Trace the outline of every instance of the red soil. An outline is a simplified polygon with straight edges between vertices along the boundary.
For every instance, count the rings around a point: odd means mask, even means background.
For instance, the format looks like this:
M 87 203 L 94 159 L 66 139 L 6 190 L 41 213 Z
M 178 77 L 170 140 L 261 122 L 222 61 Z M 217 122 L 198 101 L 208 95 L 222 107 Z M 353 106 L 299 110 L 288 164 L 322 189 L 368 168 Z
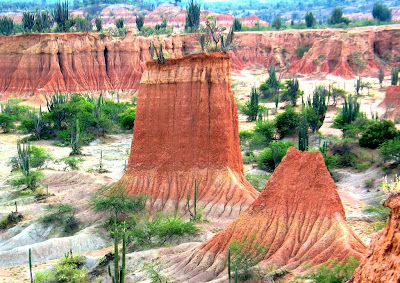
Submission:
M 378 233 L 366 252 L 364 259 L 354 274 L 354 280 L 349 282 L 358 283 L 367 282 L 371 283 L 386 282 L 394 283 L 400 281 L 400 195 L 390 197 L 385 203 L 384 206 L 392 209 L 384 229 Z
M 356 234 L 347 226 L 344 210 L 333 180 L 326 168 L 321 152 L 302 152 L 291 147 L 288 152 L 269 180 L 266 187 L 254 203 L 225 229 L 203 244 L 193 252 L 182 254 L 172 259 L 170 270 L 178 276 L 177 281 L 204 282 L 225 275 L 227 250 L 232 241 L 242 241 L 246 239 L 248 243 L 246 252 L 253 253 L 255 245 L 267 247 L 266 251 L 257 257 L 263 267 L 272 265 L 276 268 L 288 269 L 298 272 L 303 271 L 306 265 L 319 265 L 333 259 L 343 261 L 351 256 L 361 259 L 366 247 Z
M 143 74 L 138 96 L 137 113 L 134 128 L 134 136 L 127 171 L 121 180 L 133 195 L 143 194 L 149 197 L 149 201 L 153 209 L 168 212 L 186 211 L 186 198 L 187 188 L 191 188 L 191 197 L 193 201 L 194 179 L 198 179 L 198 204 L 204 207 L 204 215 L 236 217 L 254 201 L 259 194 L 244 178 L 242 158 L 239 145 L 237 108 L 231 90 L 230 65 L 229 56 L 221 53 L 215 53 L 211 55 L 202 54 L 189 56 L 177 59 L 168 59 L 164 65 L 151 61 L 146 64 L 146 70 Z
M 383 101 L 381 102 L 379 106 L 387 108 L 389 111 L 388 113 L 391 118 L 393 118 L 397 116 L 400 116 L 400 86 L 388 86 L 385 93 L 385 97 Z

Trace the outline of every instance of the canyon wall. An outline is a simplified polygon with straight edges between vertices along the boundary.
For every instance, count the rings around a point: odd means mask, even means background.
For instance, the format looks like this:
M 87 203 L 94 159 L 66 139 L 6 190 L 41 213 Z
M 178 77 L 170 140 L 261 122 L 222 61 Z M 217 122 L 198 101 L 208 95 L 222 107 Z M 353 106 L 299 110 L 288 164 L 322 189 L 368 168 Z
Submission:
M 227 217 L 236 217 L 254 201 L 259 193 L 244 179 L 243 163 L 239 144 L 237 107 L 231 90 L 230 63 L 229 55 L 222 53 L 212 53 L 187 56 L 175 59 L 167 59 L 166 64 L 158 64 L 153 61 L 149 61 L 143 74 L 138 92 L 137 109 L 132 145 L 127 170 L 120 181 L 132 195 L 146 195 L 151 211 L 158 211 L 187 213 L 186 202 L 187 190 L 190 189 L 190 202 L 192 207 L 194 196 L 194 181 L 197 177 L 198 189 L 198 207 L 203 207 L 204 216 Z
M 367 282 L 371 283 L 386 282 L 400 282 L 400 195 L 398 194 L 388 198 L 384 204 L 384 206 L 392 209 L 384 229 L 380 231 L 372 242 L 367 251 L 364 259 L 354 273 L 354 278 L 349 282 L 356 283 L 360 283 Z
M 277 269 L 284 269 L 300 272 L 304 271 L 307 266 L 313 266 L 328 262 L 334 258 L 344 262 L 348 257 L 353 256 L 359 259 L 363 257 L 366 247 L 358 237 L 347 225 L 343 206 L 332 179 L 326 168 L 321 152 L 303 152 L 291 147 L 269 180 L 267 185 L 255 202 L 225 229 L 197 248 L 177 255 L 173 255 L 167 260 L 169 266 L 166 272 L 178 282 L 207 282 L 217 278 L 214 282 L 227 282 L 226 270 L 228 249 L 233 242 L 241 243 L 241 252 L 247 255 L 251 254 L 261 267 L 266 268 L 272 266 Z M 266 248 L 260 252 L 261 247 Z
M 56 91 L 66 92 L 120 90 L 124 93 L 133 93 L 137 91 L 141 76 L 145 68 L 145 62 L 150 60 L 150 42 L 154 41 L 156 46 L 162 43 L 167 58 L 175 58 L 199 52 L 199 34 L 186 34 L 166 35 L 155 37 L 138 37 L 130 33 L 124 38 L 114 38 L 96 33 L 66 33 L 64 34 L 29 34 L 9 36 L 0 36 L 0 101 L 12 95 L 19 96 L 31 96 L 49 93 Z M 377 76 L 380 62 L 398 62 L 400 53 L 397 47 L 400 43 L 400 25 L 388 26 L 372 27 L 344 30 L 339 29 L 313 30 L 290 30 L 278 32 L 243 32 L 235 34 L 236 48 L 230 52 L 232 69 L 237 70 L 254 67 L 266 67 L 273 62 L 288 75 L 292 73 L 321 75 L 328 74 L 350 78 L 359 75 Z M 296 51 L 300 47 L 310 48 L 301 59 Z

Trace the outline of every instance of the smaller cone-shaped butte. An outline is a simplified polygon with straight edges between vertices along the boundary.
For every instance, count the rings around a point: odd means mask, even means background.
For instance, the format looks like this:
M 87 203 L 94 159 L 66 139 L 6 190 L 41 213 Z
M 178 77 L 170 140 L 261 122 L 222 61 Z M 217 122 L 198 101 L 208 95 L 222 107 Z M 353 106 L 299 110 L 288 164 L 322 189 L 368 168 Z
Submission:
M 366 247 L 354 232 L 347 226 L 343 206 L 336 190 L 334 182 L 326 168 L 321 152 L 302 152 L 292 147 L 277 168 L 269 180 L 267 185 L 255 202 L 225 229 L 196 249 L 170 258 L 169 275 L 174 276 L 178 282 L 207 282 L 218 277 L 225 281 L 226 271 L 226 256 L 229 245 L 234 241 L 247 241 L 246 246 L 252 248 L 247 253 L 254 253 L 254 246 L 268 247 L 263 253 L 258 255 L 259 265 L 292 270 L 296 272 L 304 271 L 304 266 L 323 264 L 334 258 L 343 261 L 352 255 L 360 260 Z
M 400 195 L 396 195 L 391 197 L 385 202 L 384 206 L 392 209 L 384 229 L 378 233 L 366 252 L 364 259 L 354 274 L 354 280 L 349 282 L 360 283 L 366 282 L 371 283 L 385 282 L 390 283 L 395 283 L 400 282 Z
M 239 144 L 237 108 L 231 91 L 230 60 L 228 55 L 220 53 L 187 56 L 182 58 L 166 60 L 165 64 L 158 64 L 154 61 L 148 62 L 142 78 L 137 101 L 137 113 L 134 128 L 134 136 L 127 170 L 121 181 L 132 195 L 146 195 L 153 211 L 161 210 L 167 213 L 180 212 L 187 212 L 186 199 L 188 188 L 190 192 L 190 205 L 193 206 L 195 177 L 198 185 L 197 207 L 203 207 L 203 215 L 217 217 L 236 217 L 252 203 L 259 194 L 244 178 L 243 163 Z

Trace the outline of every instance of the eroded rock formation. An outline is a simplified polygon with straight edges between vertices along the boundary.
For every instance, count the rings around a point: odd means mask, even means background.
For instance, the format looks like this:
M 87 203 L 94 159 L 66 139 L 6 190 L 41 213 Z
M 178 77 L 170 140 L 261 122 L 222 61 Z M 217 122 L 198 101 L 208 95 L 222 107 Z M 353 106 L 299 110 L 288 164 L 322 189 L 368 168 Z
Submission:
M 226 279 L 226 258 L 228 246 L 234 241 L 242 242 L 247 241 L 243 252 L 255 254 L 255 246 L 267 247 L 264 253 L 257 255 L 260 265 L 264 267 L 272 265 L 276 268 L 302 271 L 306 265 L 318 265 L 333 259 L 337 259 L 342 261 L 351 256 L 361 259 L 365 246 L 355 233 L 347 225 L 343 206 L 332 179 L 326 168 L 321 152 L 302 152 L 291 147 L 269 180 L 267 185 L 255 202 L 225 229 L 193 251 L 183 253 L 170 259 L 169 275 L 174 277 L 179 282 L 187 281 L 191 282 L 207 282 L 215 278 Z
M 371 283 L 386 282 L 394 283 L 400 281 L 400 194 L 389 198 L 384 204 L 384 206 L 392 209 L 384 229 L 378 233 L 366 252 L 364 259 L 354 274 L 354 279 L 350 282 L 357 283 L 367 282 Z
M 211 216 L 236 217 L 254 201 L 259 194 L 244 178 L 242 158 L 239 145 L 237 107 L 231 91 L 230 66 L 229 56 L 222 53 L 213 53 L 212 55 L 202 54 L 167 60 L 165 64 L 158 64 L 154 61 L 147 62 L 147 69 L 143 74 L 138 95 L 137 112 L 134 128 L 134 133 L 127 171 L 121 180 L 133 195 L 143 194 L 147 196 L 152 208 L 166 212 L 180 212 L 185 211 L 187 189 L 191 188 L 191 198 L 193 202 L 194 188 L 194 178 L 198 180 L 198 205 L 204 207 L 203 214 Z
M 394 86 L 392 85 L 387 87 L 384 100 L 381 102 L 379 106 L 382 107 L 386 108 L 388 114 L 391 118 L 395 118 L 396 116 L 400 116 L 400 86 Z
M 200 51 L 200 36 L 196 34 L 181 34 L 155 37 L 137 37 L 129 33 L 124 39 L 114 38 L 94 33 L 71 33 L 67 34 L 28 34 L 5 37 L 0 35 L 0 61 L 3 65 L 0 69 L 0 101 L 11 95 L 30 95 L 60 91 L 64 92 L 87 91 L 121 90 L 125 93 L 134 92 L 138 89 L 141 76 L 144 70 L 146 61 L 150 59 L 150 42 L 153 41 L 157 47 L 161 43 L 168 58 L 176 58 L 186 54 L 192 54 Z M 232 68 L 236 70 L 257 66 L 266 67 L 273 63 L 287 71 L 288 75 L 292 73 L 314 74 L 330 74 L 350 78 L 357 74 L 377 76 L 379 66 L 376 58 L 395 60 L 400 55 L 400 51 L 396 48 L 400 43 L 400 25 L 343 30 L 290 30 L 279 32 L 269 32 L 239 33 L 235 34 L 236 48 L 230 52 Z M 300 59 L 298 50 L 301 46 L 310 48 Z

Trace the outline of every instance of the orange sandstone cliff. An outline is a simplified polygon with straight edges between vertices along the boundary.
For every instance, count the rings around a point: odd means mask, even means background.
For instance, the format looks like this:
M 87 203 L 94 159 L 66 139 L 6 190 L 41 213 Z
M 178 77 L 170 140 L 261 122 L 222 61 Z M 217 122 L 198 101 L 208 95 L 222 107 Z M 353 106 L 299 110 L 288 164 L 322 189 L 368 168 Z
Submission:
M 206 282 L 218 277 L 221 281 L 226 280 L 226 271 L 227 249 L 233 241 L 245 241 L 246 252 L 255 253 L 255 247 L 267 247 L 264 253 L 257 256 L 261 266 L 273 266 L 278 269 L 287 269 L 301 272 L 308 265 L 319 265 L 333 259 L 344 260 L 351 256 L 361 259 L 366 247 L 354 232 L 347 225 L 343 206 L 332 179 L 326 168 L 321 152 L 302 152 L 292 147 L 288 151 L 286 155 L 269 180 L 267 185 L 255 202 L 224 230 L 194 250 L 189 251 L 171 258 L 168 272 L 179 282 Z
M 148 196 L 148 201 L 153 211 L 176 212 L 186 212 L 186 201 L 187 189 L 191 188 L 191 206 L 194 198 L 194 179 L 197 178 L 198 186 L 198 206 L 202 206 L 204 215 L 219 217 L 236 217 L 252 203 L 259 194 L 244 178 L 242 158 L 239 145 L 237 107 L 231 91 L 230 60 L 228 55 L 214 52 L 211 56 L 206 54 L 188 56 L 176 59 L 168 59 L 165 64 L 158 64 L 154 61 L 148 62 L 142 77 L 138 94 L 137 109 L 132 146 L 127 170 L 121 180 L 131 194 Z
M 0 36 L 0 100 L 4 100 L 11 95 L 33 95 L 60 91 L 64 92 L 120 90 L 126 93 L 134 92 L 138 89 L 141 76 L 145 68 L 145 62 L 150 59 L 150 42 L 153 41 L 157 47 L 161 43 L 168 59 L 199 52 L 199 34 L 186 34 L 166 35 L 155 37 L 138 37 L 129 32 L 125 38 L 114 38 L 96 33 L 30 34 L 7 36 Z M 236 48 L 230 52 L 232 69 L 237 70 L 252 67 L 266 67 L 271 63 L 286 69 L 287 73 L 316 74 L 331 74 L 348 78 L 359 75 L 377 76 L 380 60 L 389 58 L 389 62 L 395 62 L 400 53 L 396 46 L 400 45 L 400 25 L 359 28 L 345 30 L 337 29 L 313 30 L 289 30 L 277 32 L 241 32 L 235 34 Z M 297 54 L 298 47 L 310 47 L 302 58 Z
M 354 274 L 354 279 L 349 282 L 360 283 L 366 282 L 373 283 L 384 282 L 391 283 L 400 282 L 400 195 L 396 195 L 389 198 L 384 204 L 384 206 L 392 209 L 384 229 L 378 233 L 378 234 L 372 242 L 367 251 L 364 259 Z

